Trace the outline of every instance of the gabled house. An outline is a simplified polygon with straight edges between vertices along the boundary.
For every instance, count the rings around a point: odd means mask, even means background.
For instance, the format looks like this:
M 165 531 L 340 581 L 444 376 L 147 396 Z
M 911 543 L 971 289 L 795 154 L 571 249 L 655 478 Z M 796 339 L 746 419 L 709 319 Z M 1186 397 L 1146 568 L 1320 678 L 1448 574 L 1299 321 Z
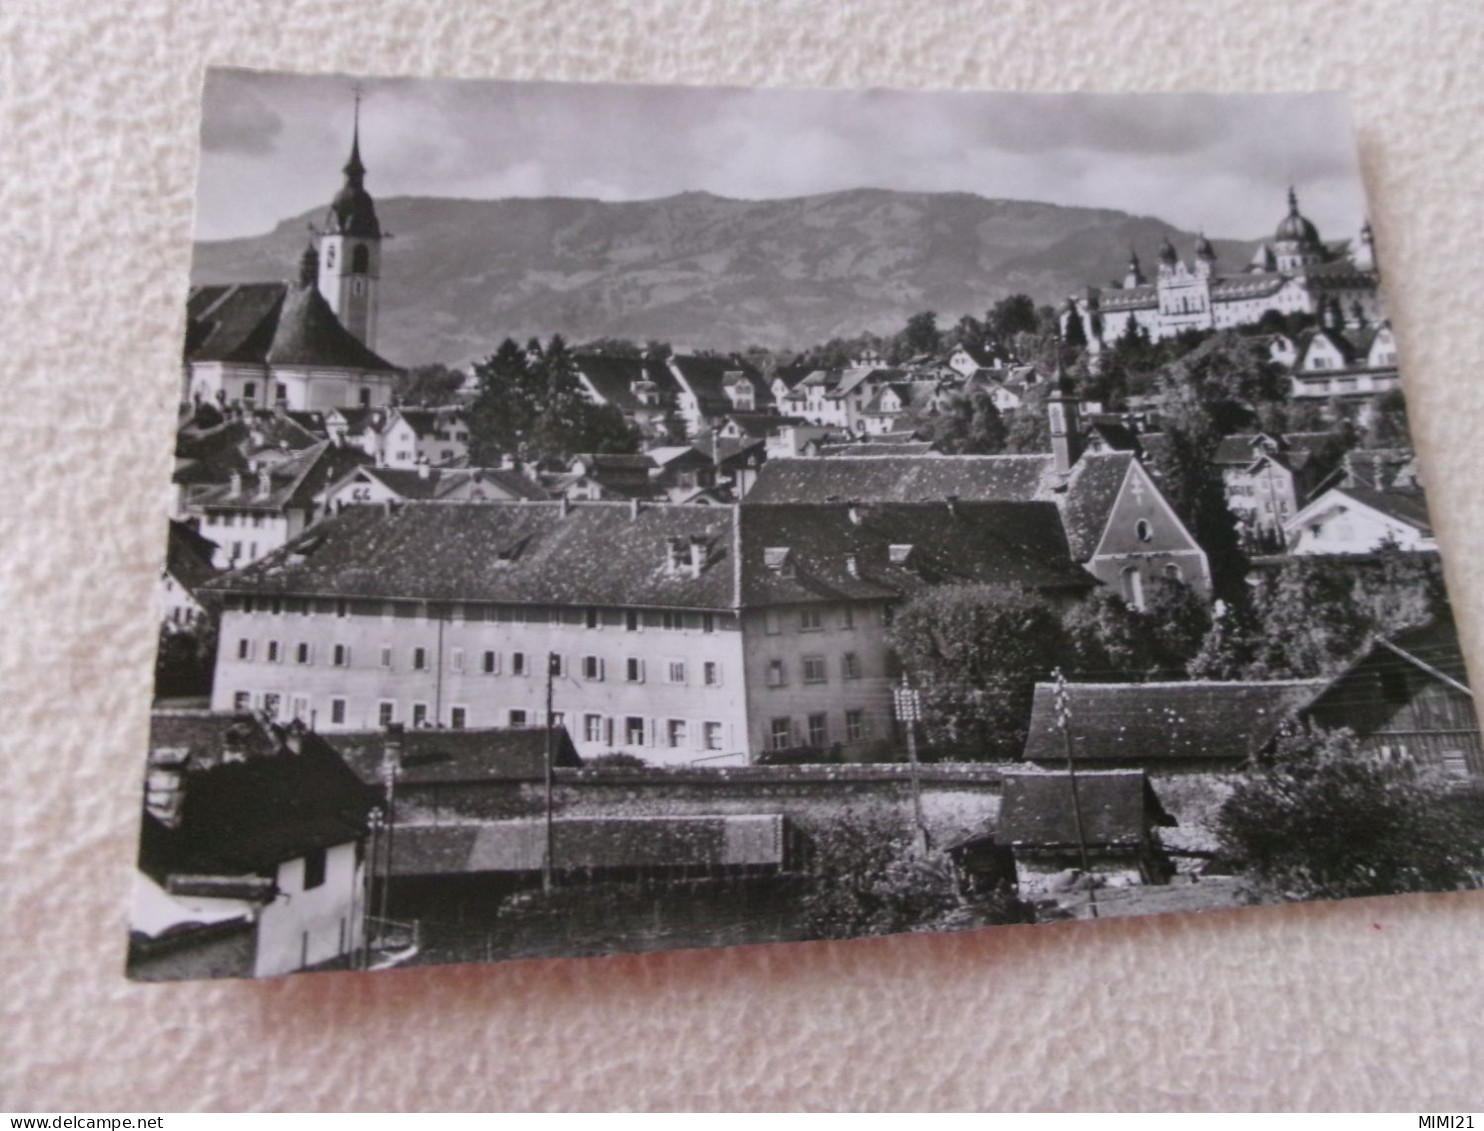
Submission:
M 322 513 L 315 501 L 324 488 L 343 479 L 348 472 L 366 462 L 364 453 L 326 441 L 275 462 L 259 461 L 245 472 L 232 471 L 225 483 L 213 483 L 194 489 L 187 498 L 184 510 L 197 523 L 200 534 L 218 547 L 212 563 L 218 569 L 237 569 L 272 552 L 310 526 Z
M 755 368 L 747 361 L 734 355 L 729 357 L 676 354 L 667 359 L 668 369 L 678 386 L 677 409 L 686 426 L 687 435 L 694 437 L 714 426 L 733 413 L 752 413 L 770 409 L 774 402 L 772 390 Z
M 161 573 L 159 591 L 161 621 L 166 631 L 186 631 L 205 621 L 210 615 L 211 601 L 202 591 L 202 586 L 216 576 L 219 572 L 212 562 L 219 548 L 185 524 L 171 519 L 169 523 L 166 561 Z
M 1254 537 L 1282 538 L 1284 526 L 1297 512 L 1313 491 L 1334 469 L 1335 436 L 1329 432 L 1270 435 L 1263 433 L 1236 434 L 1222 438 L 1211 460 L 1221 472 L 1229 507 L 1247 534 Z
M 467 460 L 469 435 L 467 420 L 461 410 L 450 408 L 417 408 L 397 407 L 390 411 L 380 429 L 378 462 L 391 467 L 408 468 L 421 464 L 448 466 Z
M 1146 591 L 1157 578 L 1180 581 L 1202 596 L 1210 593 L 1210 570 L 1206 555 L 1172 509 L 1149 474 L 1131 452 L 1087 453 L 1081 450 L 1082 434 L 1074 399 L 1063 396 L 1050 399 L 1054 453 L 1046 455 L 925 457 L 848 457 L 770 461 L 761 470 L 746 503 L 967 501 L 971 502 L 1054 502 L 1074 559 L 1136 608 L 1143 608 Z
M 136 881 L 131 910 L 130 974 L 141 979 L 199 976 L 204 967 L 219 975 L 272 976 L 316 966 L 348 964 L 363 944 L 366 909 L 365 843 L 374 796 L 328 744 L 309 731 L 273 727 L 256 716 L 194 712 L 156 712 L 151 723 L 150 756 Z
M 516 471 L 503 469 L 432 468 L 425 464 L 412 468 L 399 468 L 364 466 L 354 468 L 340 479 L 328 485 L 314 497 L 316 517 L 338 514 L 350 506 L 425 500 L 462 501 L 544 499 L 550 497 L 535 481 Z
M 1437 545 L 1428 511 L 1425 493 L 1421 490 L 1352 488 L 1333 487 L 1322 492 L 1290 519 L 1284 527 L 1291 554 L 1368 554 L 1389 546 L 1411 551 L 1437 551 Z
M 1082 867 L 1084 850 L 1089 870 L 1100 882 L 1117 886 L 1166 883 L 1174 871 L 1161 843 L 1157 830 L 1176 824 L 1140 770 L 1102 770 L 1070 774 L 1052 771 L 1017 771 L 1005 773 L 1001 806 L 994 834 L 994 843 L 1013 852 L 1020 896 L 1044 894 L 1054 889 L 1057 878 Z
M 999 369 L 1004 365 L 1004 360 L 996 356 L 993 350 L 983 345 L 975 344 L 963 344 L 953 350 L 945 361 L 948 367 L 965 379 L 972 377 L 979 373 Z
M 1481 752 L 1479 717 L 1468 678 L 1456 625 L 1448 618 L 1377 640 L 1349 669 L 1330 682 L 1305 708 L 1303 718 L 1327 729 L 1346 728 L 1356 733 L 1367 753 L 1386 762 L 1428 768 L 1461 783 L 1484 784 L 1484 756 Z
M 595 403 L 609 405 L 622 413 L 626 422 L 647 437 L 665 435 L 671 415 L 678 412 L 682 389 L 668 365 L 662 359 L 649 357 L 632 358 L 603 354 L 580 353 L 572 357 L 575 373 L 585 392 Z M 679 436 L 670 436 L 669 441 L 679 440 Z

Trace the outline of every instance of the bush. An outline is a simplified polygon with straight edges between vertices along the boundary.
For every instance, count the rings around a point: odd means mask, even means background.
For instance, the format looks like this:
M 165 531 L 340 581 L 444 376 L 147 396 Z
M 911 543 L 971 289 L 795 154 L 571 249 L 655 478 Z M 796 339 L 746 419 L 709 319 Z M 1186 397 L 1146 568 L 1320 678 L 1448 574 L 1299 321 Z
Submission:
M 1484 863 L 1484 799 L 1477 793 L 1454 790 L 1432 772 L 1368 756 L 1353 733 L 1312 728 L 1281 735 L 1272 753 L 1253 763 L 1215 818 L 1215 830 L 1222 847 L 1242 867 L 1261 892 L 1283 899 L 1315 899 L 1445 890 L 1476 885 Z

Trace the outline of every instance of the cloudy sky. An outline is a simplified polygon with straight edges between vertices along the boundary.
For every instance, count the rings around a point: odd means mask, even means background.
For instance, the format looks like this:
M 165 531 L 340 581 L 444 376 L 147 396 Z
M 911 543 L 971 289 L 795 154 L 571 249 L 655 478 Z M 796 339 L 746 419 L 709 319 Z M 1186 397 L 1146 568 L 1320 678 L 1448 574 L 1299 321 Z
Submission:
M 372 194 L 454 197 L 575 196 L 615 200 L 655 198 L 693 189 L 751 199 L 799 196 L 860 187 L 949 192 L 1120 209 L 1222 237 L 1253 238 L 1271 231 L 1284 212 L 1286 187 L 1297 184 L 1303 210 L 1329 239 L 1354 235 L 1365 212 L 1348 110 L 1341 95 L 1060 95 L 662 87 L 369 79 L 362 81 L 362 150 Z M 211 239 L 263 233 L 284 219 L 327 204 L 340 182 L 351 131 L 355 78 L 217 70 L 207 76 L 196 236 Z

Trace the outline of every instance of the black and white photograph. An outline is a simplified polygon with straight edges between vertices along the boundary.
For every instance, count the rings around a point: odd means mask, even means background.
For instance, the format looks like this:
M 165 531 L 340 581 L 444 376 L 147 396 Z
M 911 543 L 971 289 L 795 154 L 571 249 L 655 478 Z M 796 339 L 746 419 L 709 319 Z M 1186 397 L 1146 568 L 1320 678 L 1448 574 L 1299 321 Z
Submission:
M 398 79 L 211 69 L 205 83 L 193 262 L 186 301 L 149 745 L 140 755 L 141 831 L 126 968 L 135 981 L 246 977 L 956 931 L 1479 887 L 1484 881 L 1484 754 L 1404 396 L 1405 382 L 1346 100 L 1340 94 L 1037 94 L 818 90 Z

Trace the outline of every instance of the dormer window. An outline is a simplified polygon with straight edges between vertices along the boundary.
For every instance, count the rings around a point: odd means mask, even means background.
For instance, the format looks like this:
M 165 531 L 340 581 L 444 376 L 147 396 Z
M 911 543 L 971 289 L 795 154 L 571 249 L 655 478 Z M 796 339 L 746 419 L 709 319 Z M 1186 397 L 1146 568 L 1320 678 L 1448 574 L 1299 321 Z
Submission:
M 764 559 L 765 565 L 769 570 L 782 577 L 792 577 L 794 573 L 794 565 L 789 547 L 767 547 L 764 551 Z
M 889 559 L 892 565 L 903 566 L 909 565 L 914 549 L 913 544 L 890 544 L 889 549 Z

